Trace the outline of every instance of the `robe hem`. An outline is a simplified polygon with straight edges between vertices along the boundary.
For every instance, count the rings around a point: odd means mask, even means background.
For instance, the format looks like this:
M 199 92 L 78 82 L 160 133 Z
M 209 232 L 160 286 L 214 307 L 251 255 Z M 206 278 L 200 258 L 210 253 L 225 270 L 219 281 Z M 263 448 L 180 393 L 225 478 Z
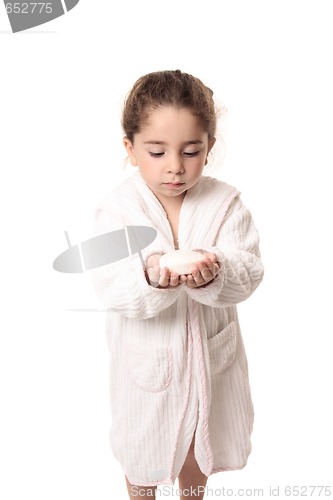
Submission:
M 215 474 L 213 473 L 223 472 L 232 471 L 241 470 L 246 467 L 246 463 L 243 465 L 231 467 L 226 467 L 215 469 L 212 470 L 210 475 Z
M 160 481 L 150 482 L 149 481 L 145 482 L 137 482 L 133 483 L 129 480 L 127 475 L 126 474 L 127 479 L 128 479 L 132 486 L 153 487 L 155 486 L 174 485 L 176 481 L 177 478 L 171 479 L 173 478 L 168 478 Z M 214 469 L 213 469 L 207 477 L 206 473 L 207 478 L 211 475 L 220 472 L 224 472 L 241 470 L 246 467 L 246 463 L 244 464 L 239 466 L 225 467 Z
M 174 479 L 168 478 L 164 480 L 158 481 L 153 482 L 155 481 L 148 482 L 150 481 L 142 482 L 136 482 L 136 480 L 133 484 L 129 479 L 127 475 L 126 476 L 127 478 L 130 483 L 133 487 L 136 486 L 149 487 L 169 485 L 174 485 L 176 480 L 176 478 Z

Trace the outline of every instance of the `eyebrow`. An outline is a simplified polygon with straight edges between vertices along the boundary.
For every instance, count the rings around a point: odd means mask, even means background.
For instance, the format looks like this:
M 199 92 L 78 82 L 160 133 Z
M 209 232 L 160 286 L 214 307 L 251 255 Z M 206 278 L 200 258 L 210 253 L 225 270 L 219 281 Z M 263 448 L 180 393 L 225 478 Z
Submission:
M 167 143 L 162 141 L 150 140 L 149 141 L 145 141 L 144 144 L 161 145 L 167 145 Z M 198 144 L 203 144 L 203 141 L 199 140 L 193 140 L 189 141 L 187 141 L 183 144 L 185 145 Z

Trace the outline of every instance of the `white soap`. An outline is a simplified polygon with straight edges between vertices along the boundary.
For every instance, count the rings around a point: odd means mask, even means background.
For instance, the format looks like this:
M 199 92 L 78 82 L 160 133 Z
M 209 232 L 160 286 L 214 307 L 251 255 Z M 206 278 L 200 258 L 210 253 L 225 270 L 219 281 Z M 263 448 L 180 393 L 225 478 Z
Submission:
M 165 254 L 161 256 L 160 261 L 160 268 L 165 267 L 169 268 L 170 271 L 175 272 L 180 275 L 185 274 L 190 274 L 192 266 L 206 257 L 201 253 L 189 250 L 175 250 Z

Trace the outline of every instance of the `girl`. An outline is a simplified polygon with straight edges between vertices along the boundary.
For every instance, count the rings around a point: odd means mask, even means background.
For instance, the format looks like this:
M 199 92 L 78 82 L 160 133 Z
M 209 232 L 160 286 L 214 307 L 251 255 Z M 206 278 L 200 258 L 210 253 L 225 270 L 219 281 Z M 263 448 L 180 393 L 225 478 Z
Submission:
M 215 141 L 216 114 L 212 91 L 196 78 L 179 70 L 155 72 L 141 77 L 134 85 L 125 102 L 122 120 L 124 142 L 131 164 L 137 168 L 134 175 L 112 190 L 100 204 L 96 212 L 96 235 L 131 226 L 147 226 L 156 229 L 157 235 L 153 243 L 143 250 L 143 261 L 136 255 L 93 270 L 92 277 L 96 292 L 107 307 L 107 336 L 111 357 L 110 379 L 112 419 L 111 444 L 115 456 L 124 469 L 130 499 L 155 497 L 157 485 L 173 484 L 177 478 L 183 498 L 203 499 L 207 477 L 214 472 L 244 468 L 251 449 L 250 439 L 253 421 L 253 411 L 248 378 L 247 363 L 237 316 L 236 305 L 250 296 L 262 280 L 263 272 L 258 245 L 258 236 L 249 211 L 243 205 L 238 191 L 230 185 L 202 174 Z M 161 255 L 175 249 L 202 251 L 206 259 L 193 266 L 189 275 L 180 275 L 158 266 Z

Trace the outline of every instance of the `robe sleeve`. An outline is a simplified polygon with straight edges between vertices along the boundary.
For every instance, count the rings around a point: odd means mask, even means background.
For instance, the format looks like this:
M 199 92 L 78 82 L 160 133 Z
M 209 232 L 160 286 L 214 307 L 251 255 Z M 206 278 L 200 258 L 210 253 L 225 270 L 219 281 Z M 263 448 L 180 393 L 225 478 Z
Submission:
M 249 210 L 243 204 L 238 196 L 230 206 L 218 233 L 215 246 L 199 248 L 200 250 L 216 254 L 220 269 L 213 281 L 205 286 L 192 289 L 186 286 L 187 294 L 197 302 L 213 307 L 228 307 L 246 300 L 255 290 L 263 279 L 264 269 L 260 258 L 259 237 Z
M 149 285 L 146 278 L 143 266 L 138 254 L 134 254 L 122 260 L 93 269 L 90 274 L 92 283 L 96 293 L 103 305 L 109 310 L 133 319 L 145 319 L 155 316 L 175 302 L 181 292 L 181 287 L 169 288 L 157 288 Z M 124 226 L 117 215 L 113 215 L 105 210 L 98 210 L 96 215 L 95 236 L 120 229 Z

